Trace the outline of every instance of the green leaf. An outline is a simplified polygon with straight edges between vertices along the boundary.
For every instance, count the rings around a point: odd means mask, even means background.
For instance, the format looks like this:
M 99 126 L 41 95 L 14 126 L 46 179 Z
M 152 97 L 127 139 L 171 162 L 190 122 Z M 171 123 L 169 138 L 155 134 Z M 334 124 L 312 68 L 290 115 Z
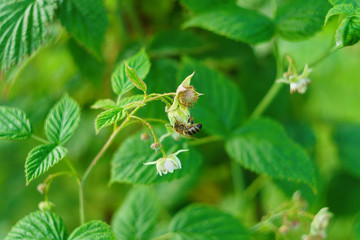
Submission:
M 334 134 L 334 139 L 337 145 L 338 149 L 338 153 L 342 164 L 345 169 L 349 172 L 358 177 L 360 177 L 360 154 L 359 150 L 360 144 L 360 125 L 347 123 L 347 124 L 344 123 L 335 127 Z
M 329 0 L 330 3 L 335 6 L 335 5 L 342 4 L 351 4 L 355 7 L 360 7 L 360 1 L 358 0 Z
M 145 93 L 146 93 L 147 87 L 144 81 L 140 78 L 139 77 L 134 69 L 130 67 L 129 66 L 125 60 L 125 68 L 126 74 L 129 79 L 137 88 L 141 90 Z
M 327 14 L 326 17 L 324 25 L 326 25 L 328 21 L 332 16 L 339 15 L 344 15 L 348 16 L 353 14 L 355 13 L 355 9 L 353 5 L 349 4 L 339 4 L 341 5 L 337 5 L 330 9 Z
M 202 39 L 195 34 L 189 31 L 169 30 L 170 31 L 161 32 L 155 35 L 151 43 L 150 49 L 151 51 L 151 55 L 161 56 L 166 55 L 175 55 L 192 54 L 197 53 L 203 51 L 206 47 L 206 45 Z
M 101 99 L 97 101 L 91 106 L 91 108 L 96 109 L 108 109 L 113 108 L 117 105 L 116 104 L 113 100 L 109 99 Z
M 54 106 L 50 111 L 47 117 L 45 124 L 45 132 L 48 139 L 54 143 L 61 144 L 65 144 L 71 137 L 75 131 L 78 126 L 80 119 L 80 108 L 76 101 L 74 100 L 66 94 L 54 105 Z
M 87 223 L 86 223 L 75 229 L 69 237 L 68 240 L 92 240 L 90 239 L 97 240 L 116 240 L 115 236 L 108 225 L 104 222 L 98 220 L 94 220 Z
M 265 16 L 255 11 L 238 7 L 226 7 L 222 8 L 217 8 L 198 15 L 186 22 L 185 21 L 184 27 L 199 27 L 229 38 L 235 40 L 253 44 L 267 41 L 271 39 L 274 34 L 274 28 L 272 20 Z
M 123 108 L 121 107 L 116 107 L 107 110 L 101 113 L 96 117 L 95 124 L 96 133 L 97 133 L 103 128 L 107 126 L 109 126 L 119 121 L 126 116 L 126 115 Z
M 323 25 L 326 14 L 331 6 L 327 0 L 295 0 L 286 3 L 282 5 L 277 9 L 276 14 L 276 27 L 277 31 L 283 38 L 291 41 L 302 40 L 310 37 L 316 33 L 316 32 L 320 31 Z
M 359 8 L 354 15 L 346 17 L 342 22 L 338 28 L 336 32 L 336 37 L 335 35 L 336 43 L 337 47 L 339 48 L 347 46 L 351 46 L 357 43 L 360 39 L 360 8 Z
M 62 23 L 70 34 L 82 45 L 91 52 L 98 57 L 102 56 L 101 51 L 101 47 L 103 43 L 105 38 L 105 34 L 108 26 L 108 21 L 105 9 L 101 0 L 60 0 L 59 9 L 59 17 Z
M 29 55 L 36 51 L 40 46 L 46 42 L 46 37 L 49 32 L 49 25 L 52 21 L 57 4 L 57 0 L 28 0 L 18 1 L 0 0 L 0 71 L 4 71 L 14 64 L 18 64 L 24 57 Z
M 24 112 L 18 109 L 2 106 L 0 106 L 0 139 L 11 140 L 22 140 L 30 138 L 32 133 L 31 123 Z
M 185 5 L 188 9 L 194 12 L 202 12 L 206 11 L 210 8 L 212 9 L 224 6 L 231 6 L 236 7 L 236 4 L 234 0 L 195 0 L 197 1 L 189 0 L 181 0 L 181 3 Z
M 249 122 L 235 131 L 233 136 L 226 141 L 226 150 L 230 157 L 234 159 L 244 167 L 260 174 L 265 174 L 274 178 L 300 182 L 307 184 L 314 189 L 314 172 L 311 161 L 305 154 L 304 150 L 290 139 L 286 134 L 283 128 L 279 124 L 272 120 L 268 119 L 257 119 Z
M 201 155 L 194 149 L 188 147 L 174 140 L 170 137 L 167 138 L 162 142 L 168 154 L 174 153 L 180 149 L 190 149 L 190 151 L 181 153 L 178 156 L 182 164 L 182 169 L 176 170 L 171 175 L 171 173 L 161 176 L 157 175 L 157 173 L 155 165 L 144 165 L 144 163 L 154 161 L 162 157 L 160 151 L 156 152 L 149 147 L 153 143 L 153 139 L 145 140 L 141 140 L 140 136 L 142 132 L 139 132 L 126 139 L 116 152 L 112 160 L 111 169 L 111 183 L 118 182 L 122 183 L 143 184 L 149 184 L 170 181 L 181 178 L 196 171 L 199 167 L 201 163 Z M 160 136 L 166 133 L 164 129 L 155 128 L 156 135 Z
M 44 173 L 57 163 L 67 155 L 67 149 L 61 146 L 58 146 L 54 144 L 46 144 L 44 145 L 40 145 L 32 149 L 29 153 L 26 160 L 25 167 L 26 179 L 27 185 L 34 179 Z
M 27 240 L 44 239 L 65 240 L 67 236 L 66 227 L 62 219 L 54 213 L 46 211 L 36 211 L 26 216 L 16 223 L 10 231 L 4 240 Z
M 111 81 L 113 92 L 119 95 L 120 95 L 124 94 L 129 91 L 135 87 L 134 85 L 126 75 L 125 64 L 124 62 L 121 62 L 117 67 L 112 76 Z M 128 59 L 126 59 L 127 64 L 135 70 L 140 79 L 145 79 L 150 69 L 150 61 L 144 49 L 141 49 L 137 54 L 132 57 Z
M 146 105 L 141 101 L 144 99 L 144 95 L 135 95 L 121 99 L 119 103 L 118 104 L 119 107 L 123 107 L 125 109 L 130 109 L 138 106 L 142 106 Z
M 251 240 L 248 232 L 238 219 L 217 209 L 207 206 L 195 204 L 185 208 L 176 214 L 173 218 L 170 223 L 169 229 L 173 234 L 175 240 L 235 240 L 233 239 L 242 240 Z
M 182 69 L 180 71 L 179 81 L 181 81 L 195 70 L 195 74 L 192 79 L 191 84 L 195 86 L 197 92 L 204 93 L 204 95 L 199 97 L 199 99 L 192 110 L 192 114 L 194 117 L 195 122 L 203 123 L 203 130 L 214 135 L 226 136 L 232 132 L 243 120 L 245 113 L 245 106 L 242 94 L 237 86 L 229 79 L 223 75 L 213 70 L 201 63 L 184 57 Z
M 142 186 L 143 187 L 134 188 L 127 196 L 124 202 L 121 206 L 115 213 L 113 217 L 111 226 L 118 240 L 122 240 L 137 239 L 146 240 L 150 239 L 152 231 L 156 223 L 160 208 L 158 200 L 156 195 L 150 188 Z

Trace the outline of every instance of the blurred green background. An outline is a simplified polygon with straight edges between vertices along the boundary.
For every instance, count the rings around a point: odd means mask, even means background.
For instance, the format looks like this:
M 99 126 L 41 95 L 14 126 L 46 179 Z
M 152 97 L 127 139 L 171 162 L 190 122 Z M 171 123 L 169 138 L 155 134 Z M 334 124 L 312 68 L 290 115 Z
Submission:
M 67 91 L 82 107 L 80 126 L 69 144 L 69 158 L 82 173 L 110 134 L 109 128 L 95 136 L 94 119 L 99 112 L 89 108 L 98 98 L 114 98 L 110 84 L 110 76 L 117 63 L 144 47 L 151 58 L 152 68 L 146 80 L 150 90 L 158 92 L 175 91 L 178 82 L 177 75 L 181 58 L 187 56 L 203 61 L 212 68 L 222 72 L 241 88 L 245 98 L 249 114 L 271 86 L 275 76 L 275 62 L 270 43 L 252 46 L 233 41 L 199 29 L 182 29 L 181 24 L 191 15 L 179 1 L 168 0 L 121 0 L 106 0 L 105 4 L 108 14 L 109 22 L 102 59 L 96 59 L 74 41 L 58 23 L 52 30 L 54 41 L 44 47 L 19 70 L 15 69 L 0 80 L 1 104 L 20 108 L 28 114 L 37 135 L 44 136 L 43 123 L 50 107 Z M 334 217 L 328 230 L 329 240 L 359 239 L 360 230 L 354 231 L 360 206 L 360 180 L 358 172 L 360 157 L 360 45 L 338 50 L 316 66 L 310 76 L 312 82 L 305 95 L 290 94 L 286 85 L 265 113 L 283 123 L 289 135 L 306 149 L 319 168 L 319 192 L 306 197 L 313 212 L 324 206 L 328 206 Z M 199 173 L 181 180 L 155 186 L 162 202 L 166 206 L 168 213 L 172 214 L 191 202 L 203 202 L 215 205 L 230 212 L 234 204 L 230 160 L 223 148 L 223 142 L 216 142 L 196 147 L 204 156 L 203 165 Z M 45 175 L 25 187 L 24 165 L 27 154 L 37 143 L 33 140 L 22 142 L 0 142 L 0 240 L 4 237 L 14 223 L 28 213 L 35 210 L 43 197 L 35 188 L 45 179 Z M 113 213 L 120 205 L 131 186 L 124 184 L 108 185 L 110 173 L 110 161 L 113 153 L 125 138 L 139 129 L 141 125 L 133 125 L 125 130 L 107 152 L 91 174 L 85 190 L 85 206 L 87 219 L 100 219 L 109 222 Z M 307 41 L 294 42 L 280 41 L 280 52 L 290 53 L 299 69 L 316 59 L 328 48 L 337 26 L 333 23 Z M 78 196 L 76 183 L 70 177 L 62 177 L 55 180 L 50 191 L 50 200 L 56 204 L 55 211 L 64 219 L 70 231 L 78 225 Z M 252 226 L 269 210 L 287 200 L 291 194 L 283 192 L 274 181 L 267 181 L 256 194 L 254 201 L 242 216 L 245 226 Z M 270 15 L 270 1 L 239 0 L 238 5 L 253 8 Z M 140 113 L 145 116 L 166 118 L 162 105 L 151 104 Z M 245 171 L 245 184 L 249 185 L 255 177 L 254 173 Z M 67 167 L 61 161 L 50 173 Z M 199 138 L 206 136 L 206 125 L 204 129 Z

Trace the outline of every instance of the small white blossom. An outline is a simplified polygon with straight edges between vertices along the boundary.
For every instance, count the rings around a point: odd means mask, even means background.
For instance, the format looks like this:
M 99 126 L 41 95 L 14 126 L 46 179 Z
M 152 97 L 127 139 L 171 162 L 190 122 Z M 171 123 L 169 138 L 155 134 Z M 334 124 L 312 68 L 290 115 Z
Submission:
M 300 79 L 296 82 L 290 82 L 290 91 L 291 93 L 296 92 L 298 92 L 302 94 L 306 92 L 307 88 L 307 85 L 311 83 L 310 79 L 306 78 L 302 78 L 304 79 Z
M 322 208 L 315 216 L 311 224 L 310 233 L 311 234 L 305 235 L 301 238 L 304 240 L 321 240 L 326 238 L 326 230 L 329 223 L 331 216 L 332 218 L 332 213 L 328 211 L 328 208 Z
M 288 72 L 284 73 L 283 78 L 277 80 L 278 83 L 282 82 L 290 85 L 290 93 L 292 93 L 297 92 L 302 94 L 306 92 L 307 88 L 307 87 L 311 82 L 308 76 L 312 70 L 312 69 L 309 68 L 307 64 L 306 64 L 303 71 L 301 75 L 297 75 L 297 73 L 293 73 L 296 71 L 291 69 L 293 68 L 289 68 Z
M 151 165 L 156 164 L 157 172 L 161 177 L 162 175 L 163 174 L 167 174 L 168 172 L 172 173 L 175 171 L 173 170 L 181 169 L 181 163 L 177 155 L 182 152 L 188 151 L 188 149 L 183 149 L 181 150 L 180 150 L 175 153 L 169 155 L 165 157 L 159 159 L 155 161 L 151 162 L 144 163 L 144 165 Z

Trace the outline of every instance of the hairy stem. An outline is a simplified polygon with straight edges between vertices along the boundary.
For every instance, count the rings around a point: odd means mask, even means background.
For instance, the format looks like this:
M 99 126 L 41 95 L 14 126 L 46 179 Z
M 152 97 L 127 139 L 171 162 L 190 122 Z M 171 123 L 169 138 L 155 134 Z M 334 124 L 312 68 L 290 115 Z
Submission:
M 143 119 L 136 116 L 131 116 L 131 118 L 141 121 L 143 124 L 147 126 L 153 137 L 154 141 L 155 144 L 159 144 L 160 145 L 159 147 L 164 158 L 165 156 L 166 158 L 166 153 L 157 136 L 154 131 L 153 126 Z
M 240 165 L 233 159 L 231 159 L 231 176 L 232 176 L 234 192 L 236 204 L 236 213 L 240 213 L 242 205 L 242 200 L 241 202 L 242 195 L 244 191 L 244 184 L 243 171 Z
M 99 152 L 92 161 L 89 166 L 86 170 L 82 178 L 82 186 L 84 186 L 87 178 L 92 169 L 96 164 L 98 161 L 109 147 L 116 136 L 123 127 L 129 122 L 132 115 L 136 113 L 139 109 L 141 107 L 136 107 L 128 116 L 122 123 L 120 126 L 116 128 L 109 138 L 105 144 Z
M 80 178 L 77 178 L 77 181 L 79 189 L 79 209 L 80 223 L 81 225 L 84 224 L 85 220 L 85 216 L 84 203 L 84 195 L 83 186 L 81 181 Z
M 47 140 L 40 137 L 36 135 L 32 134 L 31 137 L 36 140 L 43 143 L 49 143 Z
M 214 136 L 210 136 L 202 138 L 197 140 L 189 141 L 188 144 L 194 146 L 202 145 L 205 144 L 213 142 L 222 141 L 224 140 L 224 138 L 220 136 L 212 135 Z
M 267 108 L 282 88 L 283 84 L 279 83 L 276 82 L 276 78 L 277 80 L 281 75 L 283 71 L 283 63 L 282 59 L 280 55 L 279 48 L 276 39 L 274 41 L 274 53 L 277 67 L 275 80 L 274 82 L 266 94 L 260 102 L 256 107 L 250 116 L 251 119 L 259 118 L 262 114 Z

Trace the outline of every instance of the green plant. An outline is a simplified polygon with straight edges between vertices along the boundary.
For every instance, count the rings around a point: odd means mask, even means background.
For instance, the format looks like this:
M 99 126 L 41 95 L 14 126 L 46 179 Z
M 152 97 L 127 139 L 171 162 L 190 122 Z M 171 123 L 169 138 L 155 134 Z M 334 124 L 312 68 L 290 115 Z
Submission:
M 26 186 L 40 180 L 38 190 L 45 198 L 39 204 L 40 209 L 25 216 L 10 231 L 4 239 L 230 239 L 325 239 L 327 226 L 333 214 L 322 203 L 314 207 L 315 198 L 321 194 L 323 177 L 306 144 L 306 128 L 294 137 L 271 106 L 279 96 L 306 94 L 317 65 L 339 49 L 356 44 L 360 39 L 360 4 L 355 0 L 342 1 L 310 0 L 255 2 L 224 0 L 179 1 L 183 10 L 174 10 L 188 15 L 173 17 L 175 22 L 184 17 L 171 31 L 158 32 L 156 21 L 165 22 L 171 9 L 164 1 L 157 1 L 159 16 L 151 15 L 151 6 L 143 1 L 105 1 L 106 5 L 100 0 L 30 0 L 16 1 L 0 0 L 0 67 L 6 82 L 3 96 L 7 98 L 13 85 L 22 83 L 20 78 L 42 49 L 67 43 L 83 79 L 99 79 L 103 81 L 93 83 L 97 101 L 91 105 L 92 109 L 101 110 L 94 120 L 96 134 L 102 139 L 111 131 L 104 143 L 94 145 L 101 150 L 81 169 L 72 156 L 72 138 L 81 123 L 80 112 L 88 109 L 87 102 L 80 104 L 74 99 L 82 98 L 70 87 L 60 92 L 67 92 L 50 108 L 44 123 L 45 138 L 41 137 L 41 127 L 32 121 L 22 109 L 5 105 L 0 107 L 0 140 L 35 140 L 40 143 L 30 150 L 25 161 Z M 178 198 L 197 183 L 204 163 L 218 152 L 225 153 L 218 158 L 229 163 L 233 188 L 229 205 L 220 209 L 197 203 L 187 206 L 171 217 L 165 214 L 161 191 L 152 185 L 161 185 L 165 191 L 179 191 Z M 86 192 L 91 190 L 87 183 L 94 168 L 114 143 L 117 136 L 122 136 L 122 142 L 112 157 L 110 184 L 123 183 L 149 186 L 134 186 L 111 219 L 111 226 L 100 220 L 86 221 Z M 78 189 L 79 225 L 69 234 L 63 220 L 54 212 L 57 199 L 51 199 L 52 182 L 62 176 L 71 176 Z M 282 41 L 296 42 L 311 38 L 326 26 L 330 25 L 329 44 L 320 55 L 305 63 L 301 74 L 297 57 L 280 50 Z M 359 152 L 354 144 L 358 138 L 358 126 L 341 128 L 334 124 L 336 134 L 332 140 L 338 142 L 339 152 L 345 160 L 345 165 L 354 175 L 359 176 L 357 168 Z M 237 60 L 242 59 L 243 69 L 255 67 L 257 57 L 253 52 L 254 44 L 265 43 L 272 61 L 265 67 L 272 72 L 265 76 L 270 81 L 253 84 L 251 80 L 262 75 L 255 70 L 243 78 L 248 80 L 240 89 L 232 74 L 239 66 Z M 259 196 L 269 181 L 288 197 L 261 218 L 257 218 L 256 211 L 264 212 L 264 206 L 259 203 Z M 144 42 L 149 34 L 139 16 L 140 12 L 147 18 L 150 13 L 153 23 L 147 30 L 156 32 L 149 45 Z M 118 57 L 115 43 L 117 34 L 121 36 L 124 50 Z M 87 91 L 83 81 L 77 92 Z M 67 165 L 57 171 L 59 161 Z M 93 148 L 83 139 L 76 139 L 85 142 L 84 148 Z M 161 214 L 166 226 L 158 220 Z M 104 90 L 106 94 L 99 94 L 98 88 Z M 141 129 L 132 134 L 134 126 Z M 41 179 L 45 173 L 50 173 L 45 179 Z M 128 32 L 127 20 L 132 28 Z M 104 81 L 110 84 L 100 87 Z M 282 89 L 289 84 L 290 90 Z M 192 31 L 187 28 L 201 28 Z

